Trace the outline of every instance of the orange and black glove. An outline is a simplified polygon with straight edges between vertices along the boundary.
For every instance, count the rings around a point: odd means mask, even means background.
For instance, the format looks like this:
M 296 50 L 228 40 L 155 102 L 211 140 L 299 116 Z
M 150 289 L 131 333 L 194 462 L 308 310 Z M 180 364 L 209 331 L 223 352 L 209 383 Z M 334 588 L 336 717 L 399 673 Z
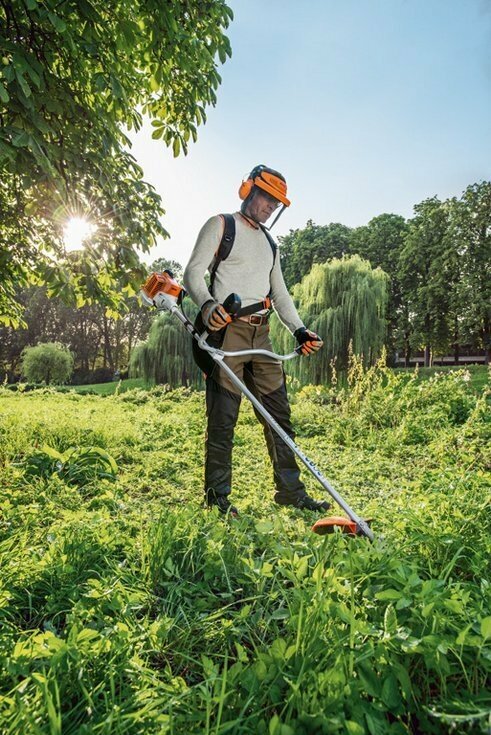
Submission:
M 294 332 L 294 335 L 301 349 L 302 354 L 305 355 L 311 354 L 319 350 L 323 345 L 322 339 L 314 332 L 303 327 L 301 327 Z
M 201 311 L 203 322 L 207 330 L 211 332 L 220 330 L 229 324 L 232 320 L 229 314 L 225 310 L 221 304 L 213 300 L 209 300 L 202 306 Z

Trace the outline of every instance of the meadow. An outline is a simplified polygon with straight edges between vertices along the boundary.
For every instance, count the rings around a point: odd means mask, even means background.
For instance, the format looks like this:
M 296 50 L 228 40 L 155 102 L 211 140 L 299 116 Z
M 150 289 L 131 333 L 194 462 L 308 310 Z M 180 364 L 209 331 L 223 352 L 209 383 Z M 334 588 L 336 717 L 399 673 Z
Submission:
M 416 372 L 393 372 L 379 366 L 364 372 L 354 365 L 348 390 L 309 386 L 295 393 L 292 408 L 298 443 L 359 513 L 374 518 L 375 542 L 335 534 L 321 538 L 310 531 L 314 515 L 273 505 L 273 480 L 260 429 L 249 406 L 243 402 L 234 449 L 234 499 L 242 514 L 230 523 L 202 508 L 204 397 L 201 391 L 136 388 L 106 396 L 43 389 L 24 393 L 0 389 L 0 660 L 0 731 L 6 735 L 248 734 L 271 735 L 398 735 L 422 733 L 490 733 L 491 601 L 489 562 L 491 549 L 489 381 L 475 390 L 468 370 L 437 373 L 422 381 Z M 304 473 L 308 491 L 319 497 L 315 481 Z

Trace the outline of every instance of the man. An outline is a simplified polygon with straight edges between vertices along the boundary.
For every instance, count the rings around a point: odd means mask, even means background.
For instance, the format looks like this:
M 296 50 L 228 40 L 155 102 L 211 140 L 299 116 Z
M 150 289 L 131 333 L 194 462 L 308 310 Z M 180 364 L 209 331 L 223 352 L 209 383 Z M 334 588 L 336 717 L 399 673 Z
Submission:
M 261 164 L 241 184 L 239 195 L 243 201 L 240 210 L 232 215 L 218 215 L 209 219 L 202 228 L 184 275 L 184 287 L 201 310 L 196 326 L 210 333 L 209 343 L 226 351 L 246 350 L 256 348 L 272 350 L 269 334 L 268 317 L 271 302 L 282 323 L 294 334 L 305 355 L 317 351 L 323 343 L 319 336 L 304 327 L 285 285 L 275 244 L 264 224 L 278 208 L 289 206 L 286 181 L 280 173 Z M 237 514 L 237 509 L 230 504 L 233 436 L 241 399 L 240 393 L 225 372 L 194 342 L 193 347 L 196 361 L 206 374 L 207 430 L 205 468 L 205 501 L 208 506 L 217 506 L 221 513 Z M 281 362 L 262 356 L 226 358 L 228 365 L 256 396 L 289 436 L 294 437 L 283 370 Z M 256 411 L 262 424 L 274 473 L 276 503 L 314 511 L 325 511 L 329 506 L 328 502 L 314 500 L 306 492 L 294 454 Z M 241 296 L 242 308 L 237 319 L 232 322 L 222 304 L 232 292 Z M 207 270 L 211 273 L 210 287 L 205 283 L 204 275 Z

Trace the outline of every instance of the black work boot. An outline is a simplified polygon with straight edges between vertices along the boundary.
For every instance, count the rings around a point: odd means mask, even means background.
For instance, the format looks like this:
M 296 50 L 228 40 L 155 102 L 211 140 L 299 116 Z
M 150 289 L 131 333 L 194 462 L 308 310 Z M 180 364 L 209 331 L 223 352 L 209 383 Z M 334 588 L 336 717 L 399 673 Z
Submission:
M 221 514 L 225 515 L 229 514 L 234 517 L 238 517 L 238 509 L 233 505 L 231 503 L 227 495 L 217 495 L 214 490 L 210 488 L 206 491 L 205 500 L 206 507 L 210 509 L 216 506 Z
M 274 499 L 276 503 L 282 506 L 288 506 L 300 509 L 301 510 L 308 510 L 316 512 L 320 512 L 327 511 L 331 506 L 326 500 L 316 500 L 305 493 L 296 498 L 288 498 L 276 492 Z

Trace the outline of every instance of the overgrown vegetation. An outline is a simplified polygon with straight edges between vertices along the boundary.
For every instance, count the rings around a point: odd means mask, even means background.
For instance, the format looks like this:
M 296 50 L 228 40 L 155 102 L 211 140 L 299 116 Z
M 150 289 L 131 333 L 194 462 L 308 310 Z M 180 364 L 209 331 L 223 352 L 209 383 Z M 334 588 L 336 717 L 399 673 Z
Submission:
M 362 514 L 375 516 L 376 542 L 336 535 L 321 538 L 310 533 L 311 516 L 273 506 L 271 474 L 259 427 L 249 406 L 243 406 L 236 436 L 234 496 L 243 514 L 233 525 L 200 508 L 205 401 L 201 392 L 158 388 L 106 397 L 56 393 L 51 388 L 24 394 L 4 390 L 0 396 L 1 563 L 0 652 L 2 660 L 0 716 L 4 733 L 183 733 L 396 735 L 406 733 L 487 733 L 490 725 L 491 628 L 489 566 L 491 547 L 489 475 L 491 420 L 485 395 L 476 395 L 464 370 L 420 380 L 414 373 L 395 373 L 379 367 L 364 372 L 353 365 L 350 391 L 308 386 L 298 393 L 292 410 L 299 443 Z M 117 462 L 118 478 L 67 478 L 55 467 L 32 468 L 32 457 L 43 445 L 65 456 L 71 447 L 98 448 Z M 306 477 L 309 491 L 319 493 L 312 480 Z

